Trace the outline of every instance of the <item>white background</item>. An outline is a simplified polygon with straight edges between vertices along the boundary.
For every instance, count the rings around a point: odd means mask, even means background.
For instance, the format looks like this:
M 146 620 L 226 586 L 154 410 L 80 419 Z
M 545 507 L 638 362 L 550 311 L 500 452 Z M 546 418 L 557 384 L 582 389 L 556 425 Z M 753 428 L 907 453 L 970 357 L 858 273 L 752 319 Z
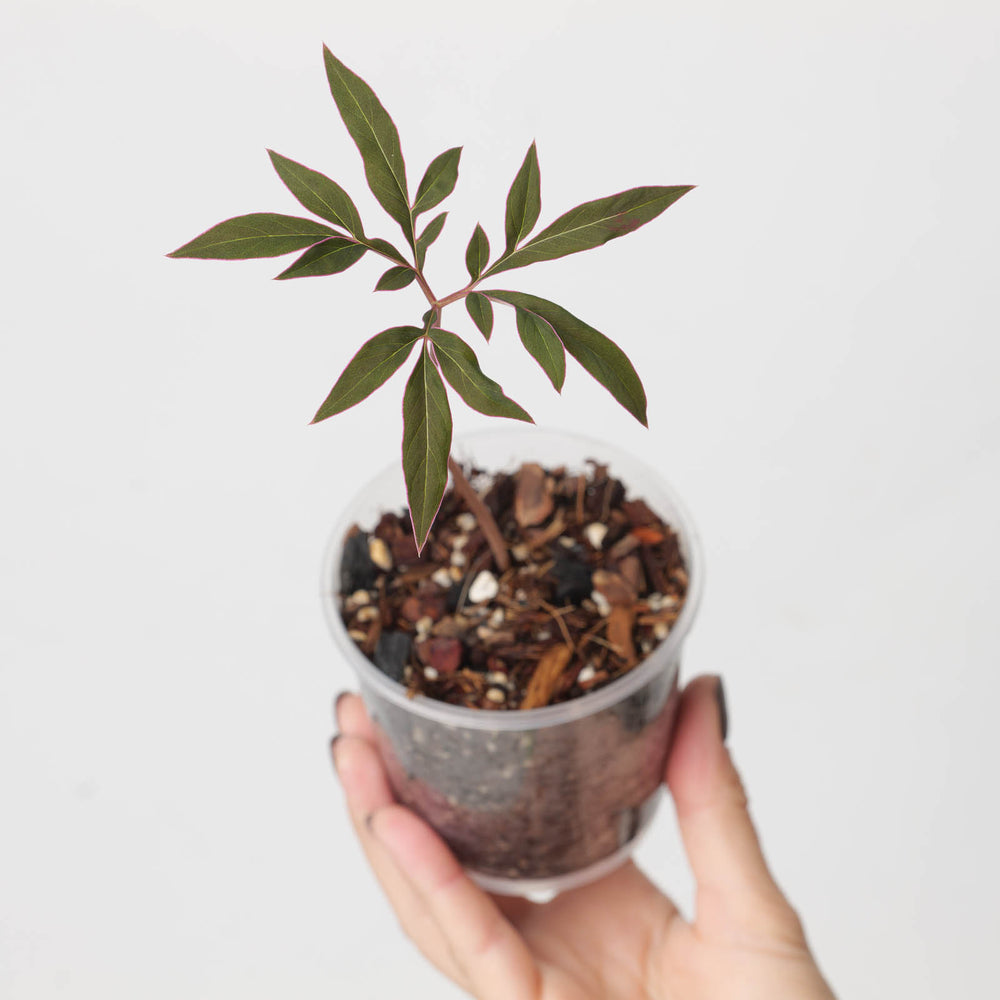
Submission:
M 380 215 L 324 82 L 321 41 L 372 84 L 399 126 L 412 189 L 437 152 L 464 143 L 460 182 L 428 270 L 439 295 L 464 282 L 463 249 L 477 220 L 501 244 L 505 193 L 531 140 L 539 141 L 544 223 L 578 202 L 640 184 L 697 183 L 698 188 L 643 231 L 591 253 L 504 275 L 503 285 L 548 295 L 623 344 L 646 381 L 652 428 L 646 433 L 575 365 L 560 399 L 526 359 L 506 315 L 480 361 L 543 424 L 602 435 L 649 459 L 683 495 L 701 527 L 710 572 L 702 613 L 690 640 L 684 672 L 726 675 L 733 745 L 774 870 L 802 913 L 821 964 L 842 998 L 994 996 L 998 877 L 997 748 L 1000 454 L 997 143 L 1000 16 L 989 2 L 689 3 L 539 1 L 406 3 L 17 0 L 0 14 L 2 335 L 0 341 L 0 996 L 7 998 L 441 998 L 458 996 L 403 939 L 354 845 L 327 755 L 332 695 L 352 682 L 326 634 L 317 599 L 320 550 L 347 495 L 399 453 L 401 376 L 350 415 L 310 428 L 310 416 L 362 339 L 423 312 L 418 291 L 370 295 L 381 268 L 369 258 L 339 277 L 272 283 L 285 261 L 230 263 L 167 260 L 163 255 L 220 219 L 250 211 L 300 212 L 267 163 L 267 146 L 335 177 L 369 218 Z M 687 907 L 691 886 L 668 806 L 639 853 L 645 868 Z M 488 423 L 455 404 L 459 430 Z M 477 338 L 459 306 L 450 326 Z M 391 238 L 395 227 L 384 215 L 370 230 Z

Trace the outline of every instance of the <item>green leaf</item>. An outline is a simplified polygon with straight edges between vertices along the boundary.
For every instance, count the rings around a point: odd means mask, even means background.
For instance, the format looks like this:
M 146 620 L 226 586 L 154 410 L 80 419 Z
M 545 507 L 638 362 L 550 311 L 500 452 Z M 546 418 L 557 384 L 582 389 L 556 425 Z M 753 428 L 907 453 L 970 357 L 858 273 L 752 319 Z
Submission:
M 344 237 L 337 236 L 323 241 L 312 246 L 285 270 L 275 277 L 279 280 L 315 276 L 326 276 L 344 271 L 359 261 L 367 251 L 364 246 Z
M 549 323 L 569 353 L 614 396 L 617 401 L 643 424 L 647 426 L 646 408 L 647 400 L 641 381 L 629 359 L 613 341 L 554 303 L 527 293 L 489 290 L 489 296 L 534 314 Z
M 268 149 L 268 154 L 276 171 L 289 190 L 304 208 L 344 229 L 360 240 L 364 238 L 361 219 L 352 200 L 338 184 L 322 174 Z
M 481 225 L 477 223 L 476 227 L 469 242 L 466 252 L 466 265 L 471 278 L 474 282 L 480 277 L 489 260 L 490 249 L 488 239 Z
M 416 274 L 412 267 L 404 266 L 394 266 L 386 271 L 379 279 L 375 287 L 374 291 L 385 291 L 398 290 L 406 287 L 415 280 Z
M 540 189 L 540 176 L 536 146 L 533 141 L 509 191 L 506 205 L 505 224 L 506 247 L 505 256 L 513 252 L 518 243 L 529 234 L 537 221 L 541 208 Z
M 494 317 L 492 304 L 486 296 L 477 292 L 473 292 L 465 297 L 465 302 L 468 313 L 487 341 L 489 341 L 493 327 Z
M 339 235 L 327 226 L 309 219 L 271 213 L 252 213 L 227 220 L 213 227 L 167 256 L 175 258 L 225 259 L 248 259 L 280 256 L 311 245 L 326 237 Z
M 424 349 L 421 353 L 406 386 L 403 404 L 403 468 L 411 519 L 418 550 L 422 549 L 441 502 L 447 482 L 447 465 L 452 439 L 452 420 L 446 391 L 440 375 Z
M 406 259 L 399 250 L 386 240 L 378 238 L 366 238 L 362 242 L 368 247 L 386 257 L 404 265 L 408 265 Z
M 378 388 L 396 372 L 410 354 L 413 344 L 424 335 L 420 328 L 403 326 L 387 329 L 368 340 L 349 363 L 311 422 L 316 423 L 343 411 L 364 399 Z
M 463 147 L 455 147 L 444 152 L 434 159 L 428 167 L 419 185 L 412 212 L 414 218 L 439 204 L 452 192 L 457 181 L 459 161 Z
M 433 329 L 430 334 L 443 375 L 470 407 L 488 416 L 508 417 L 533 423 L 529 413 L 505 395 L 500 385 L 482 372 L 476 355 L 466 342 L 453 333 L 440 329 Z
M 521 341 L 533 358 L 537 361 L 552 383 L 557 392 L 561 392 L 565 377 L 565 352 L 562 343 L 549 323 L 534 313 L 521 308 L 516 308 L 516 324 Z
M 439 236 L 445 223 L 448 213 L 443 211 L 433 219 L 423 231 L 417 241 L 416 248 L 416 260 L 418 268 L 423 268 L 425 258 L 427 250 Z
M 414 246 L 413 223 L 409 206 L 405 168 L 396 126 L 371 88 L 341 62 L 324 45 L 324 60 L 330 89 L 344 123 L 361 154 L 369 187 L 386 212 L 400 225 L 410 245 Z
M 656 217 L 690 190 L 690 186 L 636 188 L 580 205 L 561 216 L 549 226 L 517 250 L 496 262 L 486 274 L 491 275 L 504 271 L 594 248 L 635 230 Z

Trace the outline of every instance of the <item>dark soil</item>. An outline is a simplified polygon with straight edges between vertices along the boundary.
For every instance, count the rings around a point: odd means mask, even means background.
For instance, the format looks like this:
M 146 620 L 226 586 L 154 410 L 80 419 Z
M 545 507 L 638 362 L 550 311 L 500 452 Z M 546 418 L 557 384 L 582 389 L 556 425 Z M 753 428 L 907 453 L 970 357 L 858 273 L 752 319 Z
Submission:
M 417 555 L 407 512 L 384 514 L 370 535 L 355 526 L 346 541 L 342 567 L 343 616 L 352 639 L 382 671 L 414 693 L 458 705 L 488 710 L 525 709 L 563 702 L 603 686 L 630 670 L 665 637 L 681 612 L 688 580 L 676 535 L 641 499 L 628 500 L 622 482 L 609 476 L 607 468 L 593 462 L 587 476 L 526 464 L 516 474 L 495 476 L 483 499 L 498 525 L 512 562 L 505 571 L 498 567 L 483 530 L 460 496 L 448 493 L 421 557 Z M 483 474 L 475 469 L 468 476 L 473 483 Z

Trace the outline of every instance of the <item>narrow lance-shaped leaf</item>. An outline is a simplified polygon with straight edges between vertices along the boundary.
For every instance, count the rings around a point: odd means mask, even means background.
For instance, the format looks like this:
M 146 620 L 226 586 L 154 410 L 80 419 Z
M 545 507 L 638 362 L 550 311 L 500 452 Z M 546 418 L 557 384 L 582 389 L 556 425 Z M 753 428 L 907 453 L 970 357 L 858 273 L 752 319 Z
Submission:
M 370 86 L 341 62 L 324 45 L 324 60 L 330 89 L 344 123 L 361 154 L 369 187 L 386 212 L 400 225 L 411 247 L 415 244 L 407 187 L 405 167 L 396 126 Z
M 646 409 L 647 405 L 646 395 L 638 375 L 628 358 L 614 342 L 555 303 L 527 293 L 489 290 L 490 297 L 510 304 L 534 314 L 549 323 L 569 353 L 614 396 L 616 400 L 645 426 L 647 425 Z
M 402 255 L 398 249 L 386 240 L 378 238 L 367 238 L 363 241 L 366 246 L 382 255 L 403 265 L 407 264 L 406 258 Z
M 412 267 L 404 266 L 394 266 L 386 271 L 379 279 L 375 287 L 374 291 L 387 291 L 398 290 L 406 287 L 415 280 L 416 274 Z
M 533 141 L 509 191 L 506 205 L 505 224 L 506 247 L 505 256 L 511 254 L 519 242 L 529 234 L 537 221 L 541 208 L 540 189 L 540 174 L 535 143 Z
M 565 377 L 565 351 L 562 343 L 548 322 L 534 313 L 521 308 L 516 308 L 516 325 L 521 341 L 532 357 L 536 360 L 550 380 L 557 392 L 561 392 Z
M 409 355 L 415 342 L 423 336 L 423 329 L 405 326 L 387 329 L 368 340 L 349 363 L 311 422 L 316 423 L 343 411 L 364 399 L 378 388 L 396 372 Z
M 422 549 L 441 502 L 447 482 L 447 462 L 450 454 L 452 435 L 452 420 L 446 391 L 442 380 L 425 347 L 420 354 L 405 389 L 403 405 L 404 432 L 403 436 L 402 463 L 412 524 L 418 551 Z
M 268 150 L 272 165 L 288 189 L 304 208 L 344 229 L 360 240 L 364 238 L 362 223 L 355 205 L 344 189 L 323 174 L 306 167 L 273 151 Z
M 688 186 L 659 187 L 636 188 L 580 205 L 561 216 L 549 226 L 507 257 L 499 260 L 487 271 L 488 275 L 594 248 L 633 231 L 655 218 L 692 188 Z
M 225 259 L 248 259 L 280 256 L 309 246 L 325 238 L 338 235 L 333 229 L 314 220 L 272 213 L 252 213 L 229 219 L 213 227 L 167 256 L 175 258 Z
M 427 250 L 439 236 L 445 223 L 448 213 L 443 211 L 433 219 L 423 231 L 417 241 L 416 248 L 416 260 L 418 268 L 423 268 Z
M 459 161 L 463 147 L 455 147 L 444 152 L 434 159 L 428 167 L 419 185 L 413 206 L 412 214 L 414 219 L 419 215 L 436 206 L 453 191 L 457 181 Z
M 489 260 L 490 248 L 487 236 L 481 225 L 477 223 L 466 250 L 466 266 L 472 280 L 477 280 L 481 275 Z
M 493 329 L 494 317 L 492 304 L 486 296 L 477 292 L 473 292 L 465 297 L 466 308 L 470 316 L 486 340 L 489 341 Z
M 531 422 L 532 418 L 522 407 L 505 395 L 500 385 L 482 372 L 476 355 L 466 342 L 453 333 L 440 329 L 433 329 L 430 334 L 442 374 L 470 407 L 488 416 L 506 417 Z
M 324 240 L 312 246 L 285 270 L 275 277 L 279 280 L 315 276 L 324 276 L 342 272 L 357 263 L 367 251 L 365 247 L 349 239 L 339 236 Z

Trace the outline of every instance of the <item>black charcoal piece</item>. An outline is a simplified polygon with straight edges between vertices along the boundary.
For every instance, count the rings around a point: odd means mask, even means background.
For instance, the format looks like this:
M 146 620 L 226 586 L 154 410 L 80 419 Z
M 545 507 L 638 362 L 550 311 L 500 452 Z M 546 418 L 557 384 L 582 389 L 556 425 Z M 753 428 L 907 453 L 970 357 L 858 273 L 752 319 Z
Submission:
M 358 590 L 368 590 L 375 586 L 378 570 L 370 557 L 368 543 L 368 533 L 358 532 L 345 541 L 340 570 L 341 580 L 341 592 L 347 596 Z
M 393 680 L 402 682 L 405 667 L 409 658 L 411 646 L 411 638 L 409 634 L 398 631 L 383 631 L 377 642 L 373 658 L 376 667 Z
M 458 603 L 463 591 L 465 578 L 452 584 L 446 594 L 446 609 L 449 614 L 454 614 L 458 608 Z
M 587 565 L 575 559 L 569 558 L 560 553 L 556 557 L 549 574 L 556 582 L 554 601 L 557 606 L 563 606 L 570 603 L 577 604 L 590 595 L 593 589 L 590 569 Z

